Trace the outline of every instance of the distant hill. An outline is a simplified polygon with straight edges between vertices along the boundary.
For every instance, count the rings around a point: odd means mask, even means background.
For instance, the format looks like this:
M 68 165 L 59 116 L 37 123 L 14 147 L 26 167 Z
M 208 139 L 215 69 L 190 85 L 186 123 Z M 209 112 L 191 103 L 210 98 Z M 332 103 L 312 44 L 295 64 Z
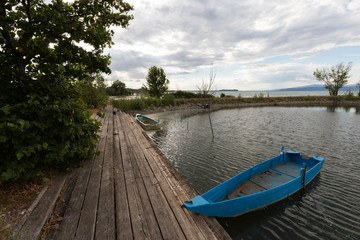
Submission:
M 329 91 L 323 86 L 325 85 L 317 84 L 312 84 L 314 85 L 309 85 L 305 86 L 290 88 L 278 89 L 274 91 Z M 350 84 L 345 86 L 339 90 L 342 91 L 346 91 L 350 90 L 353 91 L 357 91 L 358 89 L 356 86 L 356 84 Z

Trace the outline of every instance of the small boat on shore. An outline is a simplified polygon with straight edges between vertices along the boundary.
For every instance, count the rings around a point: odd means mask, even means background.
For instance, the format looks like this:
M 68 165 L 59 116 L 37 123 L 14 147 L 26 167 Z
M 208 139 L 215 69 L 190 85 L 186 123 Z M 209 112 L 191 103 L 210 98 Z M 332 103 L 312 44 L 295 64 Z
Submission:
M 311 182 L 320 171 L 323 165 L 324 159 L 316 156 L 308 158 L 302 157 L 299 152 L 291 151 L 284 152 L 283 147 L 280 155 L 265 161 L 248 169 L 201 195 L 195 197 L 182 205 L 189 210 L 198 213 L 210 216 L 223 217 L 233 217 L 262 208 L 286 198 L 301 189 Z
M 137 121 L 143 129 L 147 131 L 150 130 L 156 130 L 160 128 L 160 122 L 153 119 L 144 115 L 140 114 L 136 114 L 136 117 L 135 117 Z

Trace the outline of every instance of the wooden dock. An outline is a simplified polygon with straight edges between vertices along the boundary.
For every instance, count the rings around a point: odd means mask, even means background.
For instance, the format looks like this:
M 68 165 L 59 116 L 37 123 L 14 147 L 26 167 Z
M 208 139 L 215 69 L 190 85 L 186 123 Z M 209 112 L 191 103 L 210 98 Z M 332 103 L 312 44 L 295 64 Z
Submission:
M 207 239 L 231 239 L 215 218 L 199 215 L 182 208 L 183 203 L 196 195 L 194 190 L 190 187 L 186 181 L 173 167 L 168 160 L 135 121 L 133 117 L 107 106 L 104 118 L 99 119 L 103 124 L 101 128 L 101 137 L 98 143 L 97 148 L 101 155 L 87 159 L 82 168 L 77 169 L 71 177 L 66 178 L 73 183 L 71 188 L 64 189 L 64 180 L 55 180 L 54 185 L 63 187 L 62 192 L 68 192 L 68 198 L 64 200 L 63 210 L 55 229 L 51 233 L 51 239 Z M 28 238 L 28 230 L 32 229 L 32 234 L 40 234 L 39 226 L 32 226 L 35 221 L 34 218 L 38 218 L 44 202 L 40 199 L 27 218 L 19 228 L 19 234 Z M 49 196 L 60 194 L 59 187 L 51 187 L 42 195 Z M 46 194 L 51 189 L 53 193 Z M 49 202 L 56 200 L 45 199 Z M 40 220 L 38 224 L 46 221 Z M 49 208 L 54 208 L 54 204 Z M 50 214 L 47 209 L 46 214 Z

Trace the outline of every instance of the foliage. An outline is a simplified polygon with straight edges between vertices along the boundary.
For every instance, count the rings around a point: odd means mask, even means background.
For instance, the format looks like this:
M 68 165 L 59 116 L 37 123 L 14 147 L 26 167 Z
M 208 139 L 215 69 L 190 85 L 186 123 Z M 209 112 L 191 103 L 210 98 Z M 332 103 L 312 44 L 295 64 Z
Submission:
M 175 97 L 171 94 L 165 94 L 162 100 L 163 101 L 161 101 L 164 106 L 169 106 L 173 105 L 171 106 L 175 105 Z
M 168 88 L 169 81 L 166 77 L 166 75 L 164 71 L 161 67 L 159 68 L 155 66 L 150 67 L 148 73 L 146 80 L 147 78 L 147 85 L 143 85 L 143 88 L 151 97 L 155 97 L 159 98 L 165 93 Z
M 126 87 L 125 83 L 124 83 L 119 80 L 117 80 L 113 82 L 111 86 L 106 88 L 106 93 L 110 96 L 127 96 L 131 94 L 131 93 Z
M 46 2 L 42 0 L 25 1 L 0 1 L 0 77 L 1 81 L 0 102 L 0 153 L 2 158 L 0 164 L 0 183 L 9 180 L 42 174 L 42 169 L 48 166 L 70 168 L 78 165 L 81 158 L 94 152 L 95 143 L 98 138 L 99 123 L 94 120 L 90 119 L 90 113 L 86 110 L 86 106 L 80 98 L 80 93 L 74 83 L 78 81 L 87 81 L 102 72 L 109 73 L 110 56 L 102 54 L 104 48 L 110 46 L 113 32 L 109 27 L 115 24 L 125 28 L 133 17 L 127 13 L 133 8 L 128 4 L 122 1 L 81 1 L 65 2 L 61 0 Z
M 342 63 L 335 65 L 337 66 L 333 66 L 329 69 L 325 68 L 320 69 L 316 69 L 316 70 L 313 74 L 316 78 L 319 81 L 323 81 L 326 89 L 328 89 L 330 96 L 337 96 L 338 94 L 339 89 L 346 85 L 350 76 L 349 73 L 352 66 L 350 61 L 346 67 L 343 63 Z
M 81 99 L 90 107 L 105 107 L 108 101 L 108 97 L 106 93 L 106 85 L 105 85 L 103 77 L 99 76 L 101 75 L 96 75 L 98 76 L 95 76 L 95 81 L 94 79 L 89 77 L 82 80 L 77 81 L 75 84 L 80 94 Z
M 152 107 L 159 107 L 174 106 L 175 104 L 175 99 L 173 95 L 171 94 L 166 94 L 162 99 L 156 98 L 155 97 L 151 98 L 144 98 L 130 99 L 126 99 L 112 100 L 112 104 L 117 108 L 123 111 L 136 111 L 134 110 L 140 111 L 147 108 Z
M 224 98 L 226 95 L 223 93 L 221 93 L 220 98 Z
M 196 96 L 197 94 L 197 98 L 215 98 L 215 96 L 211 94 L 197 93 Z
M 345 99 L 351 101 L 356 100 L 356 96 L 354 94 L 350 89 L 349 91 L 347 91 L 345 95 Z
M 360 98 L 360 80 L 356 85 L 358 89 L 358 95 Z
M 177 99 L 184 98 L 188 99 L 189 98 L 198 98 L 198 95 L 194 93 L 190 92 L 182 91 L 177 91 L 171 94 Z

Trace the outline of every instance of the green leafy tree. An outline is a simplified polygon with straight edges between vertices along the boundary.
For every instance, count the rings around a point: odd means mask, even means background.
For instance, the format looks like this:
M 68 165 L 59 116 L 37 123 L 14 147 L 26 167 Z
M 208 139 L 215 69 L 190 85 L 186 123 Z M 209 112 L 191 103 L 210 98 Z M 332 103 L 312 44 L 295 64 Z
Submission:
M 125 96 L 130 95 L 130 92 L 126 87 L 125 83 L 124 83 L 119 80 L 115 80 L 110 87 L 106 88 L 106 91 L 108 95 L 113 96 Z
M 106 93 L 106 87 L 104 78 L 100 75 L 99 74 L 94 77 L 89 77 L 76 82 L 76 86 L 79 92 L 80 96 L 81 99 L 91 108 L 102 107 L 106 106 L 106 105 L 108 101 L 108 97 Z
M 160 98 L 168 89 L 169 80 L 166 77 L 166 75 L 164 71 L 161 67 L 159 68 L 155 66 L 150 67 L 148 73 L 146 80 L 147 80 L 147 85 L 143 85 L 143 88 L 150 96 Z
M 350 61 L 346 67 L 343 63 L 337 64 L 336 66 L 332 66 L 329 70 L 328 68 L 316 69 L 316 70 L 313 74 L 316 78 L 319 81 L 323 81 L 326 89 L 328 89 L 330 96 L 337 96 L 338 94 L 339 89 L 341 89 L 347 83 L 350 76 L 349 73 L 352 66 Z
M 360 80 L 356 85 L 358 89 L 358 95 L 360 98 Z
M 122 1 L 105 0 L 101 1 L 94 0 L 65 2 L 61 0 L 46 1 L 42 0 L 0 0 L 0 128 L 0 183 L 8 180 L 12 180 L 22 177 L 41 176 L 43 168 L 58 166 L 65 168 L 77 166 L 80 158 L 93 153 L 98 136 L 99 123 L 91 119 L 85 105 L 75 84 L 78 81 L 87 81 L 100 72 L 109 73 L 110 56 L 103 54 L 104 47 L 111 47 L 113 32 L 109 27 L 114 25 L 123 27 L 127 27 L 129 22 L 133 17 L 128 13 L 133 7 Z

